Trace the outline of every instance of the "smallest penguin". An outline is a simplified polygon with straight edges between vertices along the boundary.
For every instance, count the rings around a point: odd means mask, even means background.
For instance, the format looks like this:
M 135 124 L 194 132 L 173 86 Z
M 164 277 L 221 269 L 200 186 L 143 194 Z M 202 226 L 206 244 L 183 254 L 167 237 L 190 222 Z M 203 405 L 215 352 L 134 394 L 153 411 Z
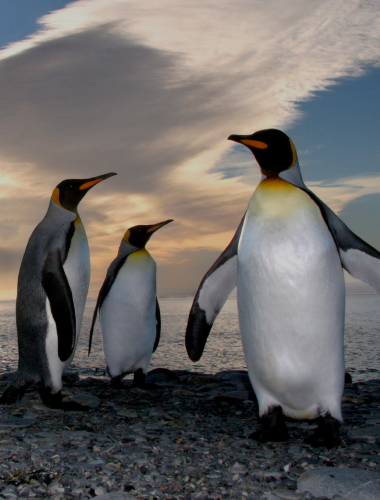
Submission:
M 92 338 L 97 315 L 99 313 L 104 352 L 107 366 L 107 371 L 114 385 L 118 385 L 126 374 L 134 373 L 133 386 L 144 386 L 147 371 L 152 355 L 159 343 L 161 326 L 159 305 L 156 295 L 156 264 L 145 247 L 153 233 L 165 225 L 174 221 L 170 219 L 153 225 L 139 225 L 129 228 L 122 239 L 117 256 L 109 266 L 104 282 L 99 292 L 91 326 L 89 345 L 89 355 L 91 350 Z

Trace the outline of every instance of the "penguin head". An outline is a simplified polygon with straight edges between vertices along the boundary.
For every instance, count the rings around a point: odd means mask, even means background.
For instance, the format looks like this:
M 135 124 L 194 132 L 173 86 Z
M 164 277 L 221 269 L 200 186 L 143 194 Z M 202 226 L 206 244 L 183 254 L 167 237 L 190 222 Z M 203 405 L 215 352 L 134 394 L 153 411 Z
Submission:
M 153 233 L 165 225 L 173 221 L 172 219 L 155 224 L 151 225 L 137 225 L 132 227 L 128 229 L 124 235 L 123 240 L 128 244 L 137 248 L 144 248 L 146 244 L 149 240 Z
M 289 169 L 293 167 L 297 160 L 297 154 L 293 142 L 286 134 L 279 130 L 275 129 L 266 129 L 254 133 L 250 135 L 230 135 L 228 139 L 246 146 L 254 155 L 260 167 L 262 174 L 268 176 L 276 176 L 281 172 Z
M 88 191 L 96 184 L 112 176 L 116 175 L 118 174 L 112 172 L 106 174 L 100 175 L 96 177 L 84 179 L 68 179 L 59 183 L 54 190 L 51 198 L 56 204 L 65 209 L 74 212 L 76 212 L 78 204 Z

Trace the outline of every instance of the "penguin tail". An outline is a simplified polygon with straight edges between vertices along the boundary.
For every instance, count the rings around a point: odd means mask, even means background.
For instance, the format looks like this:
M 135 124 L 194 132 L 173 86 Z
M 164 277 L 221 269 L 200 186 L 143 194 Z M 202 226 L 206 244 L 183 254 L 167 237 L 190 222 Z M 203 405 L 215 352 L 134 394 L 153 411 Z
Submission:
M 34 382 L 33 380 L 25 378 L 16 375 L 16 377 L 3 393 L 0 399 L 0 405 L 14 405 L 17 401 L 21 400 L 24 395 L 26 391 Z

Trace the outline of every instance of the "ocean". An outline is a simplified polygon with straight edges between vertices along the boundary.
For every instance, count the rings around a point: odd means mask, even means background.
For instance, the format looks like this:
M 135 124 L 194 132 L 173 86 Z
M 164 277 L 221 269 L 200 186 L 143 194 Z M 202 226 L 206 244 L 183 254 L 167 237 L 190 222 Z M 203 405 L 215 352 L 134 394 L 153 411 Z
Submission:
M 159 367 L 209 373 L 213 373 L 228 369 L 246 369 L 239 331 L 236 298 L 232 297 L 227 302 L 218 317 L 211 332 L 203 355 L 199 362 L 194 363 L 188 358 L 185 347 L 184 338 L 188 315 L 192 302 L 191 298 L 159 298 L 162 320 L 162 329 L 160 345 L 152 357 L 150 369 Z M 352 375 L 354 382 L 376 378 L 380 378 L 380 296 L 369 293 L 347 293 L 346 300 L 345 352 L 346 370 Z M 95 301 L 89 298 L 86 306 L 79 344 L 71 368 L 84 375 L 91 375 L 103 373 L 105 368 L 101 337 L 98 322 L 95 329 L 91 356 L 87 356 L 89 333 Z M 15 323 L 15 301 L 0 301 L 0 342 L 1 348 L 0 373 L 16 370 L 18 357 L 16 328 Z

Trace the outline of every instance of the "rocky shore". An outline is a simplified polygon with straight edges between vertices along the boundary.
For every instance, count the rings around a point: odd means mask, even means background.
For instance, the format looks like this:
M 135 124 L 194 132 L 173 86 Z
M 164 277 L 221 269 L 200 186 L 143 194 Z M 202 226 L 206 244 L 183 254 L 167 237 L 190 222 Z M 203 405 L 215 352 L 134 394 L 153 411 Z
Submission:
M 68 373 L 65 377 L 64 390 L 67 398 L 87 406 L 87 411 L 65 411 L 48 409 L 41 404 L 36 390 L 29 390 L 22 401 L 13 407 L 0 407 L 0 498 L 85 499 L 96 497 L 100 500 L 160 499 L 319 500 L 328 498 L 338 500 L 380 500 L 380 381 L 376 380 L 346 385 L 343 401 L 344 424 L 342 428 L 342 445 L 332 450 L 312 448 L 304 443 L 304 438 L 313 432 L 314 423 L 287 421 L 291 439 L 288 443 L 261 444 L 247 438 L 259 426 L 257 406 L 246 371 L 224 371 L 213 375 L 155 369 L 148 374 L 149 389 L 132 388 L 130 380 L 124 381 L 121 388 L 113 388 L 104 373 L 94 372 L 89 376 Z M 5 389 L 8 380 L 5 374 L 0 382 L 0 390 Z

